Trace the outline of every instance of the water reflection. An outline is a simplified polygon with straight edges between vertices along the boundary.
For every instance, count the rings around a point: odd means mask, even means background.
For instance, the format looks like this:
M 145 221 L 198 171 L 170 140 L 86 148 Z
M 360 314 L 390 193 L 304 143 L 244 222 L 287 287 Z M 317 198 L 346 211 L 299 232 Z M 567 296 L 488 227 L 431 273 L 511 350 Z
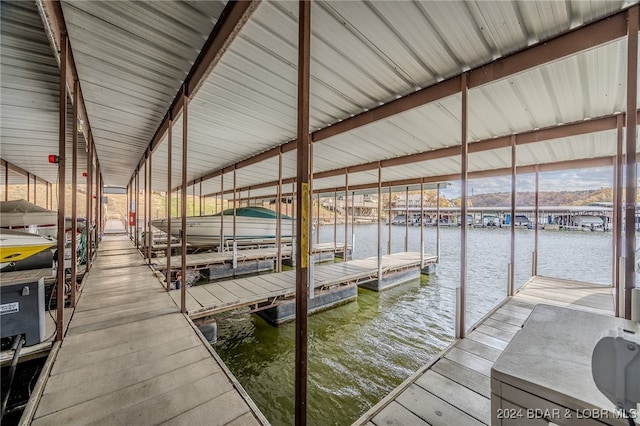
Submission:
M 352 422 L 436 354 L 452 340 L 454 329 L 455 289 L 459 282 L 460 266 L 459 262 L 460 232 L 458 228 L 441 229 L 441 262 L 435 275 L 422 278 L 382 293 L 359 289 L 357 301 L 309 317 L 309 357 L 308 414 L 309 424 L 326 425 L 346 425 Z M 293 424 L 294 396 L 294 323 L 274 328 L 256 315 L 245 315 L 220 322 L 217 351 L 273 425 Z M 611 233 L 557 232 L 540 232 L 539 273 L 544 275 L 609 284 L 611 273 Z M 467 303 L 467 326 L 478 320 L 506 295 L 510 242 L 508 229 L 471 229 L 468 234 Z M 533 249 L 533 231 L 519 230 L 516 234 L 516 289 L 531 276 L 531 253 Z M 377 225 L 357 225 L 354 259 L 377 255 Z M 408 238 L 409 251 L 420 251 L 420 228 L 410 226 Z M 394 227 L 392 251 L 404 251 L 404 227 Z M 435 253 L 435 228 L 425 228 L 425 252 Z M 321 226 L 320 242 L 333 240 L 333 226 Z M 382 242 L 386 252 L 387 228 L 383 227 Z M 338 241 L 344 239 L 344 228 L 338 228 Z

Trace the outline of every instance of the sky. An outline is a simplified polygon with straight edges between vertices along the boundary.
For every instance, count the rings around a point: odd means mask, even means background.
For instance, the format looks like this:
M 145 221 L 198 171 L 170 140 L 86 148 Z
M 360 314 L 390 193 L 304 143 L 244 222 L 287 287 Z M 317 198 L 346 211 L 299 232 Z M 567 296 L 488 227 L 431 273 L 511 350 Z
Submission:
M 612 187 L 613 183 L 612 167 L 603 167 L 555 172 L 540 173 L 540 191 L 566 191 L 597 189 L 604 187 Z M 507 176 L 469 180 L 469 194 L 479 194 L 511 191 L 511 177 Z M 535 174 L 517 175 L 516 190 L 520 192 L 535 191 Z M 460 196 L 460 181 L 450 182 L 449 188 L 440 190 L 449 200 Z

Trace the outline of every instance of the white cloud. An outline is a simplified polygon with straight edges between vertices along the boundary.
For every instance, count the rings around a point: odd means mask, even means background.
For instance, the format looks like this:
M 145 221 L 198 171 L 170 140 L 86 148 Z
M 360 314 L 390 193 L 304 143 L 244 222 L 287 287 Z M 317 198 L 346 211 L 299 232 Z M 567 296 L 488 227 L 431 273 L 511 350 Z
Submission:
M 595 168 L 540 173 L 540 191 L 569 191 L 595 189 L 603 187 L 612 187 L 613 175 L 611 167 L 599 167 Z M 499 176 L 490 178 L 474 179 L 468 181 L 468 194 L 479 194 L 511 191 L 511 176 Z M 517 175 L 516 189 L 523 192 L 535 190 L 535 175 L 531 174 Z M 462 194 L 460 181 L 453 181 L 448 188 L 441 191 L 449 199 L 458 197 Z

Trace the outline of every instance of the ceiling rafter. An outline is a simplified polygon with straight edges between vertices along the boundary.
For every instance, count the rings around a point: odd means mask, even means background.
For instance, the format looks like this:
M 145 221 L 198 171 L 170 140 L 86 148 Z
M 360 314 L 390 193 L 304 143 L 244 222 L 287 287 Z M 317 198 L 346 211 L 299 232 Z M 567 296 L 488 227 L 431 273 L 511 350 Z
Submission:
M 0 159 L 0 165 L 10 171 L 12 171 L 26 177 L 34 177 L 36 181 L 42 184 L 48 185 L 47 181 L 36 175 L 27 171 L 22 168 L 3 159 Z

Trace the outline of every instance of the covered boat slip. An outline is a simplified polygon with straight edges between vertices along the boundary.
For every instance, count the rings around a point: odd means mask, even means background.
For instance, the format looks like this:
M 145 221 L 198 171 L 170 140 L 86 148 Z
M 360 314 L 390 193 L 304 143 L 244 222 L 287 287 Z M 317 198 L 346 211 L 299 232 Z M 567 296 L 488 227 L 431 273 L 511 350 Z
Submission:
M 41 381 L 46 380 L 41 397 L 36 402 L 33 398 L 27 410 L 32 410 L 34 425 L 106 423 L 119 424 L 141 423 L 196 424 L 267 424 L 265 420 L 210 347 L 167 294 L 127 237 L 106 236 L 101 243 L 96 262 L 87 277 L 86 283 L 64 341 L 49 362 L 48 377 L 41 377 Z
M 366 425 L 408 424 L 417 425 L 490 425 L 498 410 L 492 403 L 491 369 L 497 359 L 520 330 L 536 305 L 541 304 L 571 309 L 610 317 L 614 316 L 613 289 L 607 286 L 537 276 L 527 282 L 516 295 L 508 298 L 472 327 L 464 338 L 456 341 L 361 417 L 355 424 Z M 584 418 L 572 424 L 602 424 L 593 420 Z M 528 419 L 524 416 L 514 421 L 526 421 L 530 424 L 537 424 L 535 418 Z M 521 359 L 520 369 L 528 369 L 526 359 Z M 547 408 L 559 408 L 553 402 L 547 402 Z M 556 381 L 570 380 L 565 377 L 557 376 Z M 548 424 L 539 417 L 540 424 Z M 608 406 L 591 407 L 612 409 Z M 558 328 L 562 325 L 555 324 L 553 328 Z
M 206 252 L 190 254 L 186 255 L 186 264 L 187 268 L 204 269 L 212 265 L 225 264 L 229 264 L 235 261 L 240 263 L 253 260 L 276 260 L 278 255 L 278 249 L 274 247 L 266 247 L 268 248 L 246 249 L 242 249 L 235 252 L 233 250 L 220 252 Z M 311 255 L 316 256 L 319 261 L 329 260 L 326 255 L 330 254 L 341 254 L 344 252 L 343 243 L 323 243 L 319 244 L 314 244 L 311 250 Z M 161 270 L 166 270 L 167 258 L 156 258 L 151 261 L 154 268 Z M 293 251 L 292 246 L 288 245 L 281 248 L 281 258 L 291 260 Z M 176 265 L 180 265 L 181 260 L 181 256 L 172 256 L 170 262 L 173 267 L 177 269 Z M 346 249 L 350 250 L 349 244 Z
M 188 289 L 186 304 L 188 316 L 197 318 L 246 306 L 268 302 L 268 307 L 273 307 L 283 300 L 293 298 L 296 293 L 296 270 L 278 273 L 268 274 L 195 286 Z M 311 282 L 316 292 L 331 291 L 341 287 L 351 286 L 378 281 L 379 268 L 376 257 L 365 259 L 315 266 Z M 382 280 L 389 279 L 399 273 L 399 279 L 394 283 L 399 284 L 419 275 L 420 270 L 435 263 L 437 259 L 435 256 L 426 256 L 422 260 L 419 253 L 404 252 L 383 256 L 381 266 Z M 180 292 L 172 291 L 171 294 L 178 305 L 180 302 Z M 414 271 L 408 278 L 404 271 Z

